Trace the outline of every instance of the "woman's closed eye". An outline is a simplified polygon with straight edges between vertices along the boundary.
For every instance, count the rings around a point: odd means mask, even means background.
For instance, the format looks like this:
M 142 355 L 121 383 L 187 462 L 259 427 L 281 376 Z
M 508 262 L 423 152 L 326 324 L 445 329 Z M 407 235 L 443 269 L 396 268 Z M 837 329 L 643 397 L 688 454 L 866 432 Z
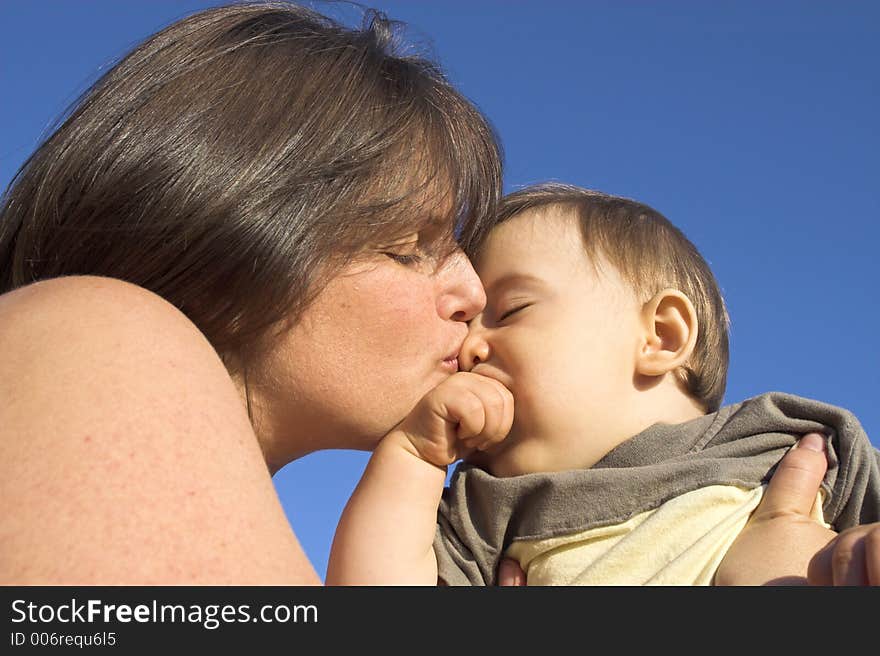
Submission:
M 388 257 L 398 263 L 405 266 L 414 266 L 421 263 L 423 259 L 423 255 L 416 253 L 405 253 L 383 252 L 382 254 Z

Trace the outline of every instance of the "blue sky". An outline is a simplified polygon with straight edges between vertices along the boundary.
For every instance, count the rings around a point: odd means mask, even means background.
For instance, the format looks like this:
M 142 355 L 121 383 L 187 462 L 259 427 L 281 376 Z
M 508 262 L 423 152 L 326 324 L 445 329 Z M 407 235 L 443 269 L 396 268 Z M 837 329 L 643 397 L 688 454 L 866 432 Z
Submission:
M 865 2 L 512 2 L 414 1 L 371 4 L 410 25 L 411 38 L 431 47 L 454 83 L 484 111 L 498 131 L 505 149 L 505 189 L 552 178 L 642 200 L 665 214 L 693 240 L 716 272 L 731 313 L 731 366 L 725 402 L 731 403 L 770 390 L 787 391 L 841 405 L 856 413 L 875 445 L 880 445 L 880 368 L 877 251 L 880 246 L 880 128 L 880 4 Z M 155 30 L 213 2 L 1 0 L 0 15 L 0 182 L 4 188 L 53 120 L 116 58 Z M 336 521 L 367 459 L 362 452 L 326 452 L 291 463 L 274 477 L 277 491 L 302 544 L 322 576 Z M 351 6 L 330 10 L 343 17 L 356 16 Z

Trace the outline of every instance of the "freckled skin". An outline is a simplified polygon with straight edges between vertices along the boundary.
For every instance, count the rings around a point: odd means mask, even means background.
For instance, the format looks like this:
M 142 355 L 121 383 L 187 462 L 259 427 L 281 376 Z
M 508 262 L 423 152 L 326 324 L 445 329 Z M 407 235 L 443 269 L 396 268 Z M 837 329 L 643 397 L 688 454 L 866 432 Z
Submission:
M 258 408 L 256 423 L 262 441 L 279 451 L 270 461 L 285 462 L 303 453 L 284 449 L 339 448 L 369 449 L 401 419 L 426 392 L 448 377 L 450 372 L 441 365 L 444 358 L 457 353 L 467 331 L 466 321 L 483 307 L 485 300 L 481 284 L 467 259 L 459 251 L 435 271 L 433 267 L 406 267 L 384 256 L 351 266 L 329 283 L 265 363 L 263 377 L 255 382 L 254 405 Z M 292 440 L 291 426 L 300 434 Z
M 201 333 L 174 307 L 147 291 L 120 281 L 74 276 L 34 284 L 0 297 L 0 494 L 0 583 L 15 584 L 307 584 L 320 582 L 286 521 L 239 394 L 216 353 Z M 216 546 L 225 539 L 228 545 L 222 552 Z
M 439 267 L 406 267 L 383 256 L 351 267 L 328 284 L 269 360 L 263 373 L 248 380 L 254 403 L 255 434 L 241 392 L 204 336 L 182 313 L 158 296 L 122 281 L 77 275 L 39 283 L 0 297 L 0 499 L 0 582 L 27 584 L 320 584 L 320 580 L 291 530 L 268 474 L 300 455 L 325 448 L 369 448 L 406 414 L 421 396 L 451 374 L 447 359 L 458 352 L 469 320 L 486 302 L 478 277 L 460 252 Z

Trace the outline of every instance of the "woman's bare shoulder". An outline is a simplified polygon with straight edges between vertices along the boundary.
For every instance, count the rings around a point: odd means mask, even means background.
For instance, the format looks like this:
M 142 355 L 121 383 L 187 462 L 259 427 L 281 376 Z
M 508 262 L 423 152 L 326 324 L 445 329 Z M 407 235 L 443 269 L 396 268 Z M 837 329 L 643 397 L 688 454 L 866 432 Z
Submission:
M 148 291 L 121 281 L 94 277 L 70 277 L 37 283 L 0 296 L 0 499 L 0 583 L 282 584 L 320 583 L 285 518 L 240 397 L 216 353 L 193 324 L 170 304 Z

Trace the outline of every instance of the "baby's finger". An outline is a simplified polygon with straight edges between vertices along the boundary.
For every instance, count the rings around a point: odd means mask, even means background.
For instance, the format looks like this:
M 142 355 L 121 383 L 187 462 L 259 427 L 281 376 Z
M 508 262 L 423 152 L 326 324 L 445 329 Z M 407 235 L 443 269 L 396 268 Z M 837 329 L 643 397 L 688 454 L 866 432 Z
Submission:
M 507 405 L 513 403 L 505 398 L 510 394 L 501 384 L 492 379 L 471 374 L 467 379 L 467 387 L 462 396 L 462 400 L 459 404 L 461 416 L 457 438 L 468 447 L 476 447 L 487 442 L 500 440 L 503 436 L 498 434 L 505 424 L 505 418 L 508 413 L 506 409 Z M 477 401 L 480 405 L 478 412 Z
M 458 426 L 456 430 L 457 440 L 469 447 L 474 445 L 479 441 L 478 437 L 483 433 L 486 421 L 486 409 L 483 399 L 472 390 L 468 389 L 463 392 L 456 400 L 454 412 L 458 419 Z
M 510 431 L 513 417 L 513 398 L 511 392 L 499 382 L 488 378 L 484 378 L 482 394 L 485 406 L 485 425 L 478 448 L 484 449 L 504 439 Z

